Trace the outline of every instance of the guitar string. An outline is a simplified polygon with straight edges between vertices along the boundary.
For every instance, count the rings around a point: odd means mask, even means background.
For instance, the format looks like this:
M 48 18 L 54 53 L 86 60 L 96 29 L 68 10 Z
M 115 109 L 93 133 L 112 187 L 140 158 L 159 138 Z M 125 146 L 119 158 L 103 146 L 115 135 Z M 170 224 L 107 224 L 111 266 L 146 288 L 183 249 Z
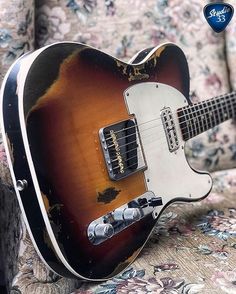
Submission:
M 158 147 L 160 152 L 162 150 L 165 148 L 165 149 L 167 148 L 168 150 L 168 144 L 166 138 L 164 137 L 160 143 Z M 136 151 L 139 153 L 137 157 L 138 162 L 139 164 L 140 159 L 143 159 L 144 157 L 144 164 L 145 162 L 145 156 L 143 156 L 142 149 L 140 148 Z M 145 152 L 151 149 L 153 150 L 153 148 L 152 144 L 149 144 L 152 142 L 148 142 L 148 146 L 146 147 L 145 148 Z M 211 147 L 213 148 L 209 148 L 206 150 L 215 150 L 215 147 Z M 126 170 L 128 170 L 128 168 L 123 169 Z M 192 150 L 193 150 L 193 148 L 189 148 Z M 153 142 L 156 140 L 152 141 Z M 141 168 L 142 170 L 142 165 Z M 135 164 L 137 164 L 136 162 Z
M 128 153 L 135 150 L 135 149 L 138 150 L 136 151 L 140 153 L 141 157 L 138 157 L 138 160 L 142 158 L 143 158 L 142 150 L 140 148 L 138 149 L 139 146 L 138 146 L 135 148 L 133 148 L 125 152 L 120 153 L 121 156 L 123 156 Z M 158 140 L 151 141 L 154 142 L 159 141 L 159 140 L 164 138 L 165 139 L 160 142 L 161 146 L 163 143 L 168 144 L 167 141 L 167 140 L 166 136 L 161 137 L 163 138 L 159 137 Z M 196 127 L 198 128 L 193 129 L 192 133 L 194 133 L 194 130 L 196 134 L 196 130 L 198 133 L 198 129 L 201 127 Z M 188 132 L 186 132 L 182 134 L 182 137 L 184 137 L 184 135 L 188 134 Z M 117 160 L 113 160 L 112 162 L 118 161 L 118 158 Z M 148 137 L 149 136 L 145 136 L 143 139 Z M 149 134 L 150 137 L 153 134 Z M 133 143 L 137 142 L 135 141 L 137 140 L 133 141 Z M 128 160 L 127 158 L 127 161 L 131 159 L 130 157 Z
M 230 94 L 228 95 L 223 95 L 216 98 L 213 98 L 209 100 L 201 101 L 200 103 L 193 105 L 195 104 L 186 107 L 184 108 L 188 109 L 188 112 L 181 116 L 179 118 L 187 116 L 192 116 L 196 113 L 200 114 L 196 117 L 198 118 L 206 115 L 215 111 L 215 109 L 217 106 L 218 100 L 223 97 L 224 101 L 220 101 L 220 107 L 217 108 L 222 111 L 222 114 L 227 112 L 229 116 L 230 111 L 232 111 L 232 114 L 236 114 L 234 110 L 235 102 L 231 103 L 232 99 L 233 97 L 234 99 L 234 94 Z M 137 158 L 138 161 L 143 158 L 143 154 L 141 153 L 141 149 L 136 150 L 139 154 Z M 198 127 L 193 128 L 193 125 L 192 128 L 192 134 L 196 133 L 197 128 L 201 130 L 201 128 L 198 120 Z M 226 97 L 229 97 L 232 109 L 229 109 L 227 103 L 225 100 Z M 163 143 L 168 144 L 167 141 L 166 136 L 163 136 L 162 139 L 164 138 L 163 142 L 161 142 L 161 146 L 162 144 Z M 126 168 L 124 169 L 127 169 L 135 165 L 139 163 L 137 162 Z M 183 136 L 190 133 L 191 132 L 186 132 L 182 133 L 182 137 Z M 122 156 L 126 153 L 133 151 L 131 150 L 128 151 L 124 153 L 121 153 Z M 179 109 L 176 113 L 183 111 L 183 109 Z M 128 128 L 133 128 L 137 126 L 138 125 L 134 125 Z M 187 123 L 185 122 L 190 120 L 188 119 L 180 123 Z M 127 161 L 132 159 L 137 156 L 133 156 L 132 158 L 127 159 Z M 216 125 L 216 116 L 213 116 Z M 200 113 L 206 110 L 208 110 L 209 111 L 204 113 Z M 147 129 L 141 131 L 146 131 L 150 129 L 151 128 L 147 128 Z M 120 168 L 119 167 L 119 166 L 114 167 L 114 169 Z M 210 101 L 211 103 L 212 101 L 212 105 L 208 105 Z M 197 105 L 199 109 L 195 109 Z M 193 116 L 189 119 L 193 120 Z M 160 123 L 159 125 L 153 127 L 157 127 L 161 125 Z M 154 119 L 150 121 L 153 121 L 158 119 Z M 145 124 L 149 122 L 146 122 L 142 124 Z M 200 107 L 200 105 L 205 107 Z M 207 122 L 205 118 L 205 123 Z M 133 135 L 135 134 L 131 134 L 129 135 Z M 149 134 L 149 136 L 151 135 L 153 134 Z M 161 139 L 160 137 L 157 139 Z M 133 143 L 137 141 L 135 139 L 135 141 Z M 123 130 L 120 131 L 124 131 L 124 128 Z M 132 142 L 128 143 L 131 144 Z M 183 128 L 184 129 L 188 127 Z M 219 111 L 218 114 L 219 116 Z M 138 148 L 133 148 L 136 149 Z
M 138 152 L 139 150 L 140 152 L 142 151 L 137 148 L 140 146 L 138 144 L 136 147 L 126 151 L 127 152 L 121 152 L 120 155 L 123 156 L 126 154 L 138 149 Z M 160 137 L 156 140 L 153 140 L 156 142 L 161 140 L 159 139 L 164 139 L 160 142 L 161 146 L 163 143 L 168 144 L 167 141 L 167 140 L 166 136 L 162 136 L 164 137 Z M 114 159 L 116 160 L 112 160 L 112 162 L 118 161 L 118 159 Z M 148 136 L 152 136 L 152 134 L 150 134 L 147 136 L 144 137 L 147 138 Z M 183 136 L 187 134 L 187 133 L 187 132 L 182 135 Z M 132 143 L 136 143 L 136 141 L 135 141 Z M 196 134 L 196 129 L 195 132 Z M 199 128 L 198 126 L 197 128 Z
M 164 149 L 165 148 L 166 150 L 166 146 L 164 145 L 162 145 L 159 149 L 160 151 Z M 215 147 L 211 147 L 213 148 L 209 148 L 206 150 L 210 151 L 211 150 L 215 150 Z M 139 156 L 138 157 L 138 162 L 133 165 L 138 164 L 139 164 L 139 160 L 142 158 L 144 158 Z M 141 171 L 142 169 L 143 168 L 147 167 L 144 165 L 143 167 L 141 164 L 140 169 Z M 146 149 L 150 149 L 151 146 L 150 146 Z M 126 170 L 128 170 L 128 168 L 123 169 Z M 146 164 L 145 161 L 144 159 L 144 164 Z M 102 182 L 104 181 L 100 182 L 100 183 L 104 183 Z M 193 149 L 191 148 L 190 148 L 191 150 Z
M 145 163 L 145 156 L 143 156 L 143 153 L 141 148 L 137 149 L 136 147 L 138 155 L 125 160 L 122 162 L 127 162 L 134 157 L 137 157 L 137 162 L 136 162 L 133 164 L 124 169 L 125 170 L 127 170 L 134 165 L 139 163 L 140 160 L 143 160 Z M 166 138 L 163 138 L 165 139 L 161 141 L 158 147 L 160 149 L 158 150 L 162 150 L 165 146 L 165 148 L 168 148 L 168 144 Z M 149 146 L 145 148 L 145 152 L 147 152 L 152 146 L 149 141 Z M 209 151 L 210 150 L 215 150 L 215 147 L 214 147 L 206 149 Z M 119 165 L 113 168 L 113 170 L 119 168 Z M 120 154 L 122 155 L 131 151 L 131 150 L 127 152 Z M 156 141 L 155 139 L 152 143 Z M 192 149 L 193 151 L 193 148 L 189 148 Z M 179 147 L 181 147 L 180 145 Z
M 211 113 L 215 121 L 216 117 L 217 116 L 213 113 L 216 109 L 217 105 L 215 104 L 214 106 L 206 105 L 206 107 L 204 108 L 198 109 L 194 109 L 194 107 L 190 107 L 188 108 L 190 111 L 179 117 L 178 116 L 178 120 L 183 117 L 189 116 L 191 118 L 180 122 L 179 123 L 178 125 L 181 126 L 182 124 L 186 124 L 191 121 L 194 125 L 196 120 L 197 121 L 199 125 L 199 121 L 198 119 L 205 116 L 210 113 Z M 119 133 L 128 129 L 134 128 L 151 122 L 162 118 L 159 117 L 150 121 L 145 122 L 140 124 L 136 124 L 132 126 L 118 131 L 113 133 L 115 134 Z M 232 111 L 233 118 L 235 114 L 235 113 L 234 109 L 230 110 L 227 107 L 229 106 L 224 105 L 223 106 L 221 102 L 221 107 L 217 108 L 222 111 L 222 114 Z M 163 123 L 161 123 L 146 129 L 140 131 L 140 133 L 153 128 L 158 127 L 163 125 Z M 134 134 L 130 134 L 119 138 L 117 138 L 117 141 L 128 137 Z M 107 141 L 111 139 L 113 137 L 109 137 L 104 139 Z M 165 122 L 170 122 L 171 120 L 170 119 Z M 183 111 L 182 109 L 181 111 L 177 111 L 176 113 Z M 226 118 L 230 120 L 231 117 Z M 225 111 L 225 108 L 227 108 L 227 111 Z M 204 111 L 204 113 L 201 113 L 201 111 Z M 199 113 L 196 117 L 195 113 L 196 114 Z M 235 102 L 233 103 L 234 105 L 233 106 L 235 106 Z M 218 112 L 218 117 L 219 115 L 219 110 Z M 232 108 L 232 103 L 231 102 L 231 106 Z M 190 108 L 192 108 L 192 112 L 191 110 Z M 208 111 L 207 113 L 206 111 L 207 109 Z M 109 146 L 107 147 L 111 147 L 113 146 Z
M 201 127 L 200 124 L 200 120 L 197 119 L 200 117 L 202 117 L 202 114 L 195 116 L 195 118 L 191 118 L 192 121 L 193 119 L 193 124 L 191 124 L 192 128 L 190 133 L 188 127 L 187 122 L 190 122 L 190 120 L 185 121 L 178 124 L 179 126 L 185 123 L 186 123 L 186 127 L 185 127 L 181 129 L 182 133 L 182 136 L 192 133 L 191 137 L 192 137 L 202 132 L 204 132 L 208 130 L 210 128 L 212 128 L 217 125 L 221 123 L 226 119 L 226 117 L 225 116 L 221 118 L 221 117 L 217 119 L 218 118 L 214 117 L 215 123 L 208 127 L 207 121 L 206 118 L 204 123 L 207 127 L 207 129 L 204 129 L 204 127 Z M 140 134 L 142 134 L 147 131 L 154 128 L 161 126 L 161 124 L 139 131 Z M 136 134 L 136 132 L 122 137 L 117 138 L 117 142 L 118 141 L 122 139 L 125 139 Z M 129 142 L 120 146 L 121 147 L 123 147 L 129 144 L 135 143 L 137 141 L 135 140 L 130 142 Z M 198 123 L 198 126 L 195 125 L 195 129 L 193 126 L 194 122 L 195 119 Z M 114 142 L 113 144 L 107 146 L 107 148 L 111 148 L 111 147 L 115 146 Z M 212 112 L 210 111 L 206 113 L 204 114 L 206 115 Z M 183 130 L 188 129 L 187 133 Z M 224 119 L 222 122 L 221 119 Z M 228 120 L 229 119 L 231 118 L 227 118 Z M 209 121 L 211 121 L 210 118 Z M 201 121 L 202 123 L 204 122 L 202 121 Z M 197 134 L 196 132 L 197 130 Z
M 140 152 L 142 157 L 141 158 L 137 158 L 139 159 L 143 158 L 142 151 L 141 149 L 137 149 L 139 146 L 136 147 L 131 149 L 125 152 L 120 153 L 121 156 L 123 156 L 128 153 L 135 150 L 136 148 L 137 152 Z M 168 144 L 167 141 L 166 136 L 161 137 L 163 138 L 159 137 L 158 140 L 151 141 L 154 142 L 159 141 L 159 140 L 164 138 L 165 139 L 161 142 L 160 142 L 162 146 L 163 143 Z M 194 129 L 193 130 L 192 132 L 193 134 L 195 130 L 195 134 L 197 129 L 197 133 L 199 128 L 200 127 L 198 127 Z M 184 137 L 184 135 L 185 135 L 189 132 L 186 132 L 182 134 L 182 137 Z M 125 161 L 128 161 L 133 158 L 130 158 Z M 113 160 L 112 162 L 119 161 L 117 160 Z M 136 140 L 132 142 L 133 143 L 136 143 Z M 150 137 L 153 134 L 149 134 Z M 146 139 L 149 136 L 145 136 Z M 119 167 L 114 167 L 116 168 L 120 167 L 118 166 Z M 130 144 L 131 144 L 131 142 L 129 143 Z M 127 145 L 129 144 L 124 144 Z
M 213 107 L 208 105 L 209 102 L 213 102 L 220 99 L 224 98 L 228 98 L 231 99 L 227 101 L 230 101 L 234 99 L 232 98 L 236 98 L 236 92 L 234 92 L 224 95 L 222 95 L 206 100 L 201 101 L 195 104 L 185 106 L 182 108 L 179 109 L 174 113 L 177 114 L 184 111 L 185 110 L 189 109 L 193 109 L 193 111 L 195 107 L 205 104 L 200 110 L 196 110 L 195 112 L 201 111 L 204 110 L 209 109 L 209 107 Z M 134 127 L 138 127 L 145 124 L 149 123 L 153 121 L 159 120 L 162 118 L 160 117 L 145 122 L 144 123 L 136 124 L 132 126 L 128 127 L 118 131 L 114 132 L 114 134 L 130 129 Z M 221 101 L 226 104 L 225 106 L 222 106 L 222 102 L 221 104 L 220 101 L 217 101 L 217 103 L 220 103 L 221 107 L 228 107 L 227 104 L 224 99 L 224 101 Z M 186 116 L 185 115 L 185 114 L 181 116 L 179 116 L 179 119 Z M 107 140 L 108 140 L 112 137 L 108 137 Z M 161 125 L 160 123 L 159 125 Z
M 213 120 L 211 119 L 209 118 L 208 120 L 204 119 L 207 127 L 207 129 L 203 130 L 203 132 L 210 128 L 212 128 L 218 125 L 226 120 L 233 118 L 236 116 L 235 112 L 232 108 L 232 110 L 228 110 L 227 113 L 223 111 L 225 110 L 223 108 L 221 109 L 220 108 L 217 116 L 212 114 L 212 113 L 212 110 L 204 114 L 205 117 L 205 114 L 211 114 L 213 115 L 210 117 L 214 119 L 214 123 L 209 126 L 207 123 L 208 121 L 210 122 Z M 199 126 L 200 127 L 194 128 L 191 129 L 196 131 L 197 128 L 201 131 L 200 121 L 201 122 L 203 122 L 203 120 L 199 120 L 199 116 L 200 117 L 204 116 L 202 114 L 198 114 L 200 115 L 193 117 L 188 120 L 183 122 L 187 124 L 187 122 L 193 121 L 193 123 L 197 122 Z M 183 128 L 181 129 L 183 130 L 189 127 L 187 127 L 187 126 Z M 220 110 L 223 112 L 220 115 L 219 112 Z M 236 102 L 235 100 L 234 105 L 235 107 Z M 183 133 L 184 136 L 187 133 Z M 181 125 L 182 123 L 178 124 Z M 226 113 L 227 117 L 225 115 Z M 232 112 L 231 114 L 229 113 Z M 204 126 L 203 127 L 204 129 Z
M 140 153 L 136 156 L 133 156 L 130 158 L 122 161 L 126 163 L 130 160 L 136 157 L 137 158 L 136 162 L 135 162 L 131 165 L 127 165 L 127 167 L 123 169 L 126 170 L 130 169 L 133 166 L 139 164 L 139 163 L 141 159 L 144 163 L 145 165 L 145 155 L 144 157 L 141 149 L 139 149 L 138 148 L 137 153 Z M 164 141 L 159 145 L 159 150 L 165 149 L 163 148 L 165 147 L 166 149 L 166 146 L 164 146 L 168 143 L 165 141 L 164 143 Z M 120 168 L 118 164 L 117 166 L 113 167 L 112 170 L 116 170 L 116 169 Z M 209 151 L 217 149 L 214 147 L 206 149 Z M 150 145 L 146 148 L 145 152 L 146 151 L 149 149 L 150 149 L 151 145 Z M 193 148 L 189 148 L 192 150 L 193 150 Z M 161 145 L 163 146 L 160 147 L 160 145 Z M 165 145 L 162 144 L 165 143 Z M 141 167 L 142 169 L 142 164 Z
M 197 131 L 199 135 L 199 130 L 201 133 L 201 128 L 199 127 L 193 127 L 193 124 L 191 130 L 191 132 L 188 131 L 187 132 L 183 132 L 184 129 L 188 128 L 187 126 L 185 127 L 181 130 L 182 136 L 183 137 L 188 134 L 192 137 L 198 134 L 195 132 Z M 162 125 L 162 124 L 158 125 L 148 128 L 139 132 L 140 134 L 144 133 L 144 132 Z M 136 142 L 136 140 L 129 142 L 119 146 L 121 148 L 127 146 Z M 212 128 L 217 125 L 221 123 L 220 121 L 218 122 L 217 123 L 214 116 L 215 124 Z M 190 119 L 192 120 L 197 119 L 203 115 L 197 115 L 199 116 L 195 116 L 195 118 Z M 189 120 L 179 123 L 179 125 L 189 122 L 191 120 Z M 120 139 L 124 139 L 131 135 L 127 135 L 129 136 L 125 136 L 118 138 Z M 112 145 L 108 145 L 107 148 L 111 148 L 115 145 L 113 143 Z M 206 112 L 205 115 L 213 112 L 212 111 L 211 109 L 210 111 Z M 204 130 L 203 132 L 207 131 L 208 130 Z M 236 104 L 236 101 L 233 103 Z M 193 134 L 191 136 L 190 132 L 191 133 Z M 162 137 L 159 137 L 160 140 Z M 132 134 L 133 135 L 137 133 Z M 164 137 L 166 136 L 162 136 Z M 210 122 L 210 119 L 209 120 Z M 134 126 L 133 127 L 134 129 Z M 144 137 L 145 139 L 145 136 Z

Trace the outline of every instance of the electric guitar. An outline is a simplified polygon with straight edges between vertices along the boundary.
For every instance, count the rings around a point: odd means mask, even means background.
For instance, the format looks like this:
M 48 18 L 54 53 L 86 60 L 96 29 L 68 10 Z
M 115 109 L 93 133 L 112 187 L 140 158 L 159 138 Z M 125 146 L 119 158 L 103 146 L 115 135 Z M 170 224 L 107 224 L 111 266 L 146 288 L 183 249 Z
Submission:
M 208 173 L 199 172 L 190 167 L 186 159 L 184 151 L 185 141 L 235 116 L 235 93 L 220 96 L 193 105 L 189 99 L 189 74 L 187 62 L 184 54 L 180 48 L 170 43 L 141 51 L 128 63 L 123 62 L 100 51 L 82 44 L 70 42 L 62 42 L 45 47 L 23 56 L 14 63 L 4 79 L 1 91 L 1 105 L 2 109 L 1 122 L 9 165 L 15 189 L 29 233 L 35 247 L 42 259 L 53 271 L 63 276 L 95 281 L 105 280 L 116 275 L 131 263 L 142 249 L 161 213 L 169 204 L 178 201 L 194 201 L 202 199 L 208 195 L 212 186 L 212 180 Z

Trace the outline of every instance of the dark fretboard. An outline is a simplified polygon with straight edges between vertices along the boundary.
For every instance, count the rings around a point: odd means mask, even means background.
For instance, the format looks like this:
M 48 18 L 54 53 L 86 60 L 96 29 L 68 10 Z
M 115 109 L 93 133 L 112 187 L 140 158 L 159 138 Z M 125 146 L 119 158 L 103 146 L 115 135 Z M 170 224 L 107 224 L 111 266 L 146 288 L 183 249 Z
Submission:
M 183 138 L 186 141 L 191 138 L 210 129 L 227 120 L 231 118 L 236 117 L 236 91 L 226 95 L 223 95 L 191 105 L 178 109 L 177 113 L 179 118 L 180 126 Z

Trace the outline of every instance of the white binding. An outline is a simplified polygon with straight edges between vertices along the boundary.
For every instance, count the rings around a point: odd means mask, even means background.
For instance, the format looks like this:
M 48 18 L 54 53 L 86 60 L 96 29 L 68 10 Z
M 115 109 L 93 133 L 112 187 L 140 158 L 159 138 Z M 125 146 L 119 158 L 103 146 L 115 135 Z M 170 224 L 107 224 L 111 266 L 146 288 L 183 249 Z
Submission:
M 20 122 L 23 141 L 27 159 L 29 166 L 33 183 L 37 196 L 42 215 L 46 226 L 47 232 L 50 238 L 56 254 L 67 269 L 74 275 L 79 278 L 84 280 L 95 281 L 102 281 L 105 279 L 90 279 L 82 276 L 77 273 L 69 264 L 65 258 L 58 244 L 52 229 L 42 197 L 33 162 L 30 150 L 29 145 L 26 129 L 26 125 L 25 120 L 23 104 L 24 86 L 27 75 L 30 68 L 33 63 L 38 56 L 45 50 L 50 47 L 55 45 L 56 44 L 49 45 L 38 50 L 29 55 L 25 61 L 22 64 L 21 68 L 18 75 L 19 75 L 20 84 L 18 89 L 19 109 L 19 116 Z M 65 42 L 68 43 L 74 43 L 79 44 L 74 42 Z
M 169 45 L 173 45 L 177 46 L 172 42 L 165 42 L 161 44 L 160 45 L 155 47 L 146 55 L 144 59 L 143 58 L 140 62 L 136 63 L 133 63 L 133 62 L 141 52 L 143 52 L 145 49 L 141 50 L 132 57 L 128 62 L 128 64 L 137 65 L 141 64 L 148 60 L 150 56 L 154 54 L 158 48 L 163 47 Z M 145 48 L 147 49 L 149 48 Z
M 44 258 L 43 257 L 41 253 L 33 236 L 24 208 L 21 198 L 20 194 L 17 188 L 16 181 L 17 181 L 15 177 L 13 166 L 11 159 L 10 152 L 7 140 L 6 135 L 2 111 L 3 109 L 3 96 L 6 83 L 7 80 L 11 72 L 15 65 L 19 62 L 21 62 L 18 58 L 11 66 L 7 72 L 4 78 L 1 86 L 0 95 L 0 105 L 1 109 L 0 122 L 2 136 L 3 142 L 5 149 L 8 165 L 10 172 L 12 180 L 17 197 L 18 202 L 20 207 L 24 222 L 26 226 L 27 230 L 32 242 L 35 249 L 38 255 L 45 265 L 54 273 L 60 276 L 61 276 L 59 273 L 55 272 L 55 270 L 51 268 Z

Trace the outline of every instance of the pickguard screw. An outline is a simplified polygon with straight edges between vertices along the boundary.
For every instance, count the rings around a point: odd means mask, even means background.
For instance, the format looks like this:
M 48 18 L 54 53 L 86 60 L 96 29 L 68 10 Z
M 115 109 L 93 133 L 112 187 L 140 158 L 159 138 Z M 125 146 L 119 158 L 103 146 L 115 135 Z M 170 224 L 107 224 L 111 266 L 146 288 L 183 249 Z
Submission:
M 156 88 L 158 88 L 158 85 L 156 83 Z
M 129 95 L 128 91 L 126 95 L 129 96 Z

